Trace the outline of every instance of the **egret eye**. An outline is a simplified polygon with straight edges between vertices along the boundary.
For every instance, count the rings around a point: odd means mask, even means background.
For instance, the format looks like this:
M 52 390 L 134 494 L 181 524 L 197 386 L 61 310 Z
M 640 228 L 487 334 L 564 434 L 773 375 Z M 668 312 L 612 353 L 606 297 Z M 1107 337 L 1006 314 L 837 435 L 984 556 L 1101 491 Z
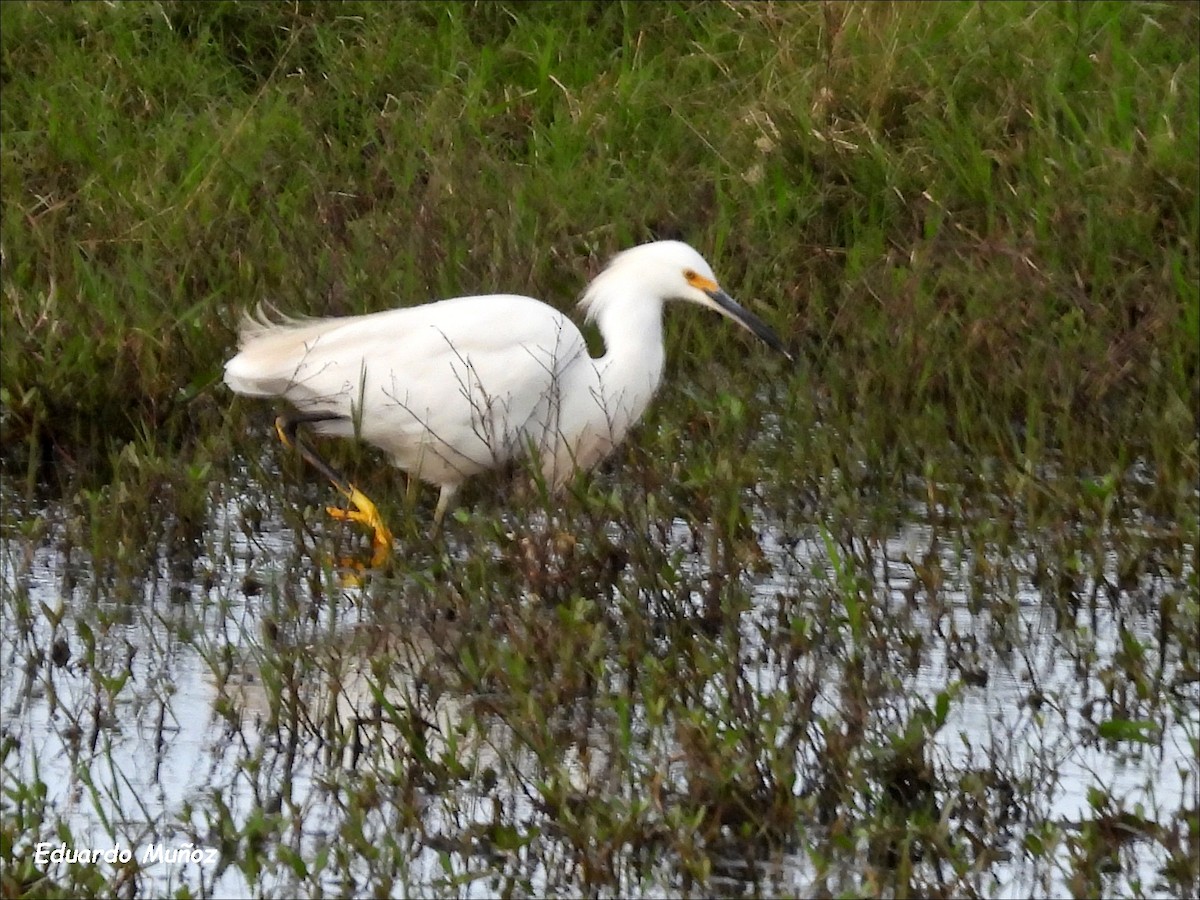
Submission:
M 686 269 L 683 273 L 684 277 L 689 283 L 695 281 L 699 276 L 695 271 L 690 269 Z

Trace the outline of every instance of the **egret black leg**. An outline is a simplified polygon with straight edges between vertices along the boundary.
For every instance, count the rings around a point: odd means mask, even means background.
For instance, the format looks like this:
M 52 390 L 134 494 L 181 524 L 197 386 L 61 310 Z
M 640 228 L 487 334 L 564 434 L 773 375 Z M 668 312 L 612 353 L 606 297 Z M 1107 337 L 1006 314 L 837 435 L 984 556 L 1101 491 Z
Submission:
M 337 418 L 327 414 L 311 413 L 307 414 L 282 414 L 277 417 L 275 425 L 278 436 L 285 446 L 296 449 L 303 459 L 330 481 L 338 492 L 345 496 L 353 508 L 348 510 L 337 507 L 327 507 L 327 512 L 332 518 L 356 522 L 372 530 L 374 549 L 370 564 L 374 568 L 381 566 L 387 559 L 391 551 L 393 536 L 379 514 L 376 505 L 360 491 L 337 470 L 320 456 L 298 433 L 299 425 Z

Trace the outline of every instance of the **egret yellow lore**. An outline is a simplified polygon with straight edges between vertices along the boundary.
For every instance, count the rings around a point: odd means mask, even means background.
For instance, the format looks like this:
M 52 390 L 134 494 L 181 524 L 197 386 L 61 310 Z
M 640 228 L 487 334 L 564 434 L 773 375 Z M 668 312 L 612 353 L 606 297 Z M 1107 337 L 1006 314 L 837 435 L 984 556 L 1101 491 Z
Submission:
M 383 450 L 397 467 L 442 489 L 433 519 L 436 532 L 459 487 L 468 478 L 534 452 L 548 484 L 559 489 L 577 469 L 589 469 L 609 454 L 642 416 L 663 378 L 663 305 L 673 299 L 715 309 L 791 359 L 775 332 L 721 289 L 709 265 L 695 249 L 679 241 L 657 241 L 620 252 L 588 286 L 579 304 L 587 320 L 596 323 L 604 343 L 604 355 L 593 359 L 579 330 L 565 315 L 532 297 L 504 294 L 464 297 L 359 316 L 272 321 L 260 312 L 242 322 L 238 354 L 226 363 L 224 381 L 234 392 L 253 397 L 285 399 L 297 410 L 277 418 L 276 428 L 283 443 L 294 446 L 349 500 L 352 510 L 330 509 L 331 515 L 361 523 L 374 531 L 374 565 L 382 563 L 390 552 L 392 537 L 372 502 L 300 439 L 296 427 L 306 423 L 316 434 L 359 438 Z

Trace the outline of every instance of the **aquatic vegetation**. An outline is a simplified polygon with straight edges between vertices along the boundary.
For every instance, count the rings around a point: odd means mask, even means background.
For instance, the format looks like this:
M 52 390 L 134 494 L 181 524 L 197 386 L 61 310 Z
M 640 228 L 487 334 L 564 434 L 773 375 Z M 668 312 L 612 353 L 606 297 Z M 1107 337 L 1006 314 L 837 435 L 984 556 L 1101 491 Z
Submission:
M 0 4 L 2 259 L 0 646 L 0 887 L 5 896 L 561 895 L 1188 896 L 1200 885 L 1200 574 L 1200 272 L 1198 7 L 1193 4 L 285 3 Z M 565 312 L 612 251 L 664 237 L 691 242 L 798 356 L 794 367 L 690 316 L 665 323 L 672 379 L 611 460 L 558 495 L 526 467 L 469 482 L 439 541 L 427 536 L 434 503 L 359 442 L 326 447 L 397 531 L 392 565 L 346 587 L 329 561 L 362 549 L 363 534 L 322 514 L 329 488 L 271 439 L 273 412 L 235 398 L 218 383 L 242 313 L 263 299 L 309 315 L 348 315 L 497 287 L 550 299 Z

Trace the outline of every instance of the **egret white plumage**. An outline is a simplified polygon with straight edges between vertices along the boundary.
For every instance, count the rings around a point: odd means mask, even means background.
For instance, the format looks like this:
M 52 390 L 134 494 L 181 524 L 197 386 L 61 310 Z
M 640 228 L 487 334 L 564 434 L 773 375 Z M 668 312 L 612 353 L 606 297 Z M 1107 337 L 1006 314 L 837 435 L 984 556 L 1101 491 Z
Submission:
M 618 253 L 587 288 L 578 306 L 603 336 L 604 356 L 591 358 L 580 330 L 561 312 L 531 297 L 504 294 L 464 297 L 359 316 L 271 321 L 263 315 L 246 317 L 240 333 L 240 352 L 226 363 L 224 380 L 237 393 L 254 397 L 280 397 L 290 402 L 299 414 L 279 416 L 276 429 L 284 443 L 292 444 L 348 498 L 353 510 L 330 509 L 331 514 L 373 528 L 376 566 L 390 553 L 391 537 L 374 504 L 299 439 L 296 426 L 307 423 L 318 435 L 355 436 L 383 450 L 398 468 L 442 488 L 433 521 L 436 530 L 461 484 L 471 476 L 534 452 L 549 485 L 561 487 L 576 469 L 589 469 L 609 454 L 644 413 L 663 377 L 662 313 L 665 301 L 682 300 L 715 309 L 791 359 L 773 330 L 723 292 L 704 257 L 686 243 L 659 240 Z

